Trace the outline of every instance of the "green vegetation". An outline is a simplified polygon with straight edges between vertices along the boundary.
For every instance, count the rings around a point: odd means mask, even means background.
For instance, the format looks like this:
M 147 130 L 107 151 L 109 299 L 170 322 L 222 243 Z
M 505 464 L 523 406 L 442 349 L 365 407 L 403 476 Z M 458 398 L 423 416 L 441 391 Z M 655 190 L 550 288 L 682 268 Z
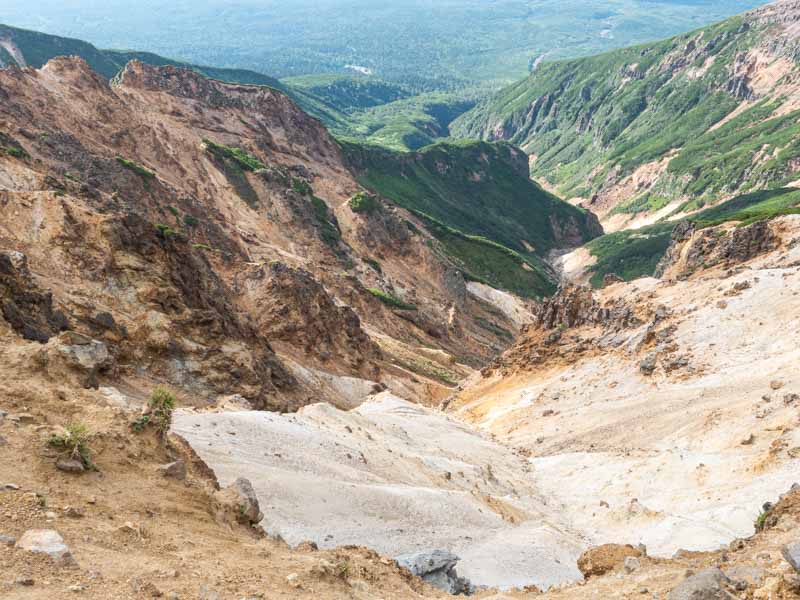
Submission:
M 116 156 L 116 161 L 124 167 L 132 171 L 146 180 L 151 180 L 155 178 L 155 173 L 144 167 L 130 160 L 120 156 Z
M 415 93 L 410 87 L 363 75 L 346 75 L 329 73 L 285 78 L 282 83 L 295 90 L 301 90 L 343 113 L 351 114 L 357 111 L 383 105 L 413 96 Z
M 391 307 L 403 310 L 410 310 L 414 311 L 418 309 L 416 306 L 412 304 L 406 303 L 398 298 L 388 293 L 376 288 L 368 288 L 368 291 L 386 305 Z
M 23 159 L 28 157 L 28 153 L 23 149 L 18 147 L 12 146 L 0 146 L 0 153 L 6 154 L 15 158 Z
M 195 217 L 191 215 L 185 214 L 183 217 L 183 223 L 187 226 L 192 228 L 196 227 L 199 223 L 199 220 Z
M 466 277 L 529 297 L 549 295 L 555 288 L 555 281 L 542 262 L 542 255 L 563 243 L 554 233 L 554 224 L 561 230 L 575 230 L 583 240 L 590 240 L 596 229 L 587 213 L 562 201 L 543 190 L 528 177 L 526 155 L 507 143 L 464 142 L 440 143 L 413 153 L 400 153 L 374 147 L 343 143 L 343 147 L 363 186 L 413 212 L 426 222 L 429 230 L 439 243 L 436 247 L 461 268 Z
M 366 213 L 371 214 L 380 207 L 380 202 L 376 196 L 362 191 L 355 194 L 348 200 L 348 204 L 351 210 L 355 213 Z
M 640 277 L 653 275 L 657 264 L 664 255 L 670 243 L 671 234 L 675 221 L 658 223 L 635 230 L 626 230 L 605 235 L 590 242 L 586 247 L 598 261 L 590 268 L 592 285 L 599 286 L 606 274 L 613 273 L 628 281 Z M 773 190 L 765 190 L 742 195 L 693 215 L 689 219 L 702 229 L 728 222 L 736 222 L 741 226 L 785 214 L 800 214 L 800 190 L 793 188 L 780 188 Z
M 212 251 L 212 249 L 208 244 L 202 243 L 194 243 L 193 246 L 194 249 L 204 250 L 208 251 Z
M 176 404 L 176 399 L 173 393 L 166 388 L 158 386 L 154 389 L 148 402 L 148 408 L 146 413 L 139 417 L 131 423 L 132 429 L 138 433 L 143 431 L 149 426 L 153 427 L 160 437 L 165 438 L 171 426 L 172 417 Z
M 254 171 L 266 168 L 256 157 L 239 148 L 227 146 L 213 142 L 204 138 L 202 147 L 210 153 L 222 159 L 228 159 L 238 165 L 242 170 L 249 171 Z
M 527 158 L 523 152 L 509 144 L 464 141 L 456 143 L 440 143 L 426 147 L 415 153 L 399 153 L 373 147 L 350 144 L 343 145 L 348 158 L 358 174 L 360 183 L 365 187 L 409 210 L 423 214 L 467 234 L 480 236 L 522 253 L 543 254 L 558 244 L 551 224 L 552 220 L 564 227 L 573 223 L 586 241 L 592 237 L 592 228 L 585 212 L 562 201 L 542 189 L 530 179 L 527 173 Z
M 159 223 L 155 225 L 156 229 L 162 237 L 167 238 L 172 237 L 178 235 L 178 233 L 175 229 L 165 224 Z
M 765 526 L 767 517 L 769 516 L 769 511 L 761 511 L 754 523 L 754 527 L 757 533 L 763 530 Z
M 589 269 L 592 273 L 590 283 L 597 288 L 601 285 L 606 274 L 616 274 L 627 282 L 640 277 L 653 275 L 657 265 L 666 252 L 669 246 L 674 223 L 663 223 L 635 230 L 626 230 L 605 235 L 593 240 L 586 246 L 590 253 L 597 258 L 597 262 Z
M 180 211 L 175 207 L 171 205 L 167 206 L 167 210 L 175 217 L 178 218 L 180 214 Z
M 87 426 L 81 423 L 76 422 L 68 424 L 64 429 L 64 431 L 61 435 L 56 434 L 50 437 L 48 441 L 48 445 L 61 451 L 64 456 L 70 459 L 80 461 L 84 468 L 92 471 L 95 467 L 92 461 L 89 443 L 91 436 Z
M 763 41 L 764 26 L 735 17 L 717 24 L 663 41 L 614 51 L 593 57 L 544 63 L 530 77 L 505 89 L 452 123 L 453 134 L 463 137 L 492 137 L 497 130 L 538 158 L 532 165 L 532 174 L 549 182 L 565 197 L 590 197 L 609 182 L 619 181 L 642 165 L 666 161 L 654 170 L 654 182 L 615 209 L 619 212 L 655 211 L 678 199 L 691 198 L 684 208 L 696 209 L 723 198 L 757 189 L 782 187 L 797 177 L 792 166 L 800 154 L 800 110 L 782 110 L 785 98 L 766 98 L 735 113 L 750 93 L 745 83 L 736 82 L 734 65 L 738 57 Z
M 331 247 L 335 247 L 341 239 L 341 233 L 330 210 L 325 202 L 318 197 L 312 195 L 310 198 L 316 223 L 322 240 Z
M 364 258 L 364 262 L 369 265 L 372 269 L 376 271 L 377 273 L 382 274 L 382 267 L 379 261 L 369 258 Z

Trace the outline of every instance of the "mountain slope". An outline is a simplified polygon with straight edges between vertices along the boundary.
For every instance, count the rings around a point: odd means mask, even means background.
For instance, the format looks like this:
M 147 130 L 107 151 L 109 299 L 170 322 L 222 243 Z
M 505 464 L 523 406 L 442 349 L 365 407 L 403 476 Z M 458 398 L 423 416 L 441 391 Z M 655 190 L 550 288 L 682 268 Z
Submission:
M 798 179 L 800 148 L 797 143 L 797 77 L 800 72 L 795 59 L 799 41 L 793 24 L 800 14 L 796 2 L 781 1 L 714 25 L 660 42 L 615 51 L 595 57 L 544 63 L 528 78 L 509 87 L 455 121 L 451 131 L 460 136 L 511 140 L 531 154 L 531 173 L 554 187 L 564 196 L 581 198 L 616 228 L 628 219 L 608 220 L 609 214 L 647 212 L 660 216 L 693 209 L 748 190 L 783 186 Z
M 603 233 L 593 214 L 570 205 L 543 190 L 529 178 L 524 153 L 507 143 L 462 142 L 434 144 L 414 153 L 399 153 L 367 146 L 345 145 L 345 149 L 362 185 L 425 218 L 444 247 L 461 261 L 467 273 L 491 284 L 524 295 L 550 295 L 556 282 L 541 259 L 550 249 L 577 246 Z M 504 269 L 497 267 L 500 262 L 509 265 Z

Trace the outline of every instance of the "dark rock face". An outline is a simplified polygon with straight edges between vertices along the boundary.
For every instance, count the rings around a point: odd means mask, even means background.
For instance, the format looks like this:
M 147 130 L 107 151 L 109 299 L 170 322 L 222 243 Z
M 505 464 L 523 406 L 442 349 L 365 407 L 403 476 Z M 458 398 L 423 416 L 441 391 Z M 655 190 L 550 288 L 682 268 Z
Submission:
M 637 323 L 633 309 L 621 303 L 613 306 L 601 306 L 594 298 L 591 288 L 583 286 L 569 286 L 560 288 L 556 294 L 543 302 L 535 316 L 535 325 L 541 329 L 570 328 L 585 324 L 602 324 L 614 329 L 620 329 L 628 327 Z
M 260 334 L 265 335 L 270 339 L 289 342 L 324 362 L 335 355 L 340 359 L 344 358 L 347 364 L 356 371 L 368 366 L 369 361 L 380 357 L 380 350 L 362 328 L 359 316 L 348 306 L 338 306 L 332 297 L 312 274 L 302 269 L 296 269 L 275 261 L 269 265 L 256 267 L 247 273 L 242 284 L 248 302 L 253 304 L 257 317 L 256 326 Z
M 768 221 L 761 221 L 742 227 L 738 227 L 729 231 L 716 227 L 698 230 L 695 224 L 687 221 L 681 221 L 673 230 L 671 243 L 666 253 L 657 266 L 655 273 L 655 277 L 664 277 L 667 272 L 677 267 L 677 271 L 670 274 L 675 277 L 684 279 L 699 269 L 722 265 L 731 266 L 745 262 L 774 249 L 778 246 L 779 240 L 772 230 Z M 690 244 L 687 250 L 686 244 Z
M 289 392 L 298 384 L 275 354 L 263 332 L 259 331 L 236 304 L 233 291 L 221 280 L 204 254 L 193 249 L 188 240 L 179 235 L 166 235 L 158 231 L 153 224 L 135 214 L 127 214 L 117 222 L 110 234 L 113 252 L 109 275 L 136 286 L 138 295 L 168 319 L 170 330 L 161 332 L 170 338 L 159 347 L 146 340 L 131 340 L 155 354 L 183 364 L 191 355 L 198 367 L 188 375 L 204 382 L 220 393 L 242 393 L 256 409 L 268 408 L 281 410 L 293 407 L 276 404 L 275 392 Z M 145 273 L 118 266 L 117 258 L 127 254 L 143 257 L 152 269 Z M 201 349 L 186 348 L 176 341 L 180 336 L 204 343 Z M 222 349 L 231 341 L 240 342 L 246 350 L 238 353 Z M 186 373 L 174 377 L 186 377 Z
M 68 329 L 69 324 L 65 315 L 53 307 L 52 293 L 40 290 L 34 282 L 28 269 L 26 256 L 18 252 L 0 252 L 0 308 L 3 316 L 15 332 L 28 340 L 45 343 L 56 333 Z

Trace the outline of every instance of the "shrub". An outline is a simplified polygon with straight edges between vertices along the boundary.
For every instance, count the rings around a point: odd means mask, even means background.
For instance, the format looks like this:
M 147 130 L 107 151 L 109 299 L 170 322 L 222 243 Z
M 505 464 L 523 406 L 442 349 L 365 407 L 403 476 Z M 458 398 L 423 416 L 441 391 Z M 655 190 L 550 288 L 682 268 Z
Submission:
M 355 213 L 364 213 L 371 214 L 381 206 L 376 196 L 367 193 L 362 191 L 354 195 L 349 199 L 348 204 L 351 210 Z
M 392 295 L 376 288 L 368 288 L 368 292 L 377 298 L 382 302 L 388 306 L 404 310 L 418 310 L 415 305 L 407 303 Z
M 239 148 L 227 146 L 213 142 L 207 139 L 203 139 L 203 145 L 205 149 L 215 156 L 225 159 L 230 159 L 242 169 L 248 171 L 256 171 L 266 168 L 256 157 Z
M 769 514 L 769 511 L 762 511 L 757 518 L 754 524 L 755 530 L 758 532 L 762 531 L 765 527 L 767 518 Z
M 20 159 L 28 157 L 28 153 L 23 149 L 17 147 L 11 146 L 0 146 L 0 152 L 4 153 L 15 158 L 19 158 Z
M 177 218 L 180 214 L 179 210 L 174 206 L 169 205 L 167 208 L 170 213 Z
M 148 411 L 131 423 L 132 429 L 137 433 L 142 431 L 148 426 L 152 426 L 161 437 L 165 437 L 169 430 L 176 401 L 174 394 L 166 388 L 159 386 L 154 389 L 148 403 Z
M 165 224 L 160 223 L 155 225 L 156 228 L 161 235 L 166 238 L 171 237 L 177 235 L 177 231 L 171 227 Z
M 183 220 L 184 224 L 188 226 L 189 227 L 195 227 L 199 224 L 199 220 L 195 217 L 187 214 L 188 215 L 184 215 Z
M 324 242 L 330 246 L 335 246 L 341 238 L 341 234 L 338 228 L 334 222 L 326 203 L 318 197 L 312 195 L 310 199 L 313 209 L 315 220 L 319 228 L 320 236 Z
M 119 164 L 128 169 L 147 180 L 154 179 L 156 174 L 152 171 L 132 161 L 120 156 L 116 156 L 116 160 Z
M 311 186 L 304 180 L 296 177 L 292 177 L 291 184 L 292 190 L 300 194 L 305 196 L 309 195 L 313 193 Z
M 60 435 L 53 435 L 48 441 L 48 445 L 59 450 L 71 459 L 79 460 L 86 469 L 95 469 L 94 465 L 91 459 L 91 451 L 89 445 L 90 433 L 85 424 L 74 422 L 67 425 L 64 429 L 64 433 Z
M 212 251 L 212 249 L 209 245 L 202 243 L 195 243 L 194 245 L 193 243 L 193 248 L 201 250 Z

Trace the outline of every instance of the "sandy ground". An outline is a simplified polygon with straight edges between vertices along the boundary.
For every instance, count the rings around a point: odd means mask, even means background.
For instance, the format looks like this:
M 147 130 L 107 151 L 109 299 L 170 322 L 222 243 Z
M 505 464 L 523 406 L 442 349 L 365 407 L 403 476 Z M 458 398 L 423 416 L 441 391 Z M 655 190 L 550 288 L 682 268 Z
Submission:
M 387 556 L 446 547 L 460 556 L 459 573 L 478 585 L 509 587 L 536 584 L 544 587 L 580 577 L 574 562 L 585 544 L 563 525 L 557 511 L 551 510 L 536 489 L 524 458 L 440 413 L 406 402 L 385 391 L 351 412 L 343 412 L 325 404 L 308 406 L 295 415 L 258 412 L 218 413 L 182 412 L 175 418 L 174 431 L 187 439 L 225 485 L 241 475 L 252 480 L 260 499 L 266 527 L 294 546 L 308 539 L 327 549 L 345 544 L 366 545 Z
M 639 356 L 624 350 L 642 328 L 623 331 L 617 338 L 617 350 L 539 369 L 502 380 L 491 379 L 463 393 L 458 414 L 511 445 L 529 450 L 537 487 L 556 502 L 572 528 L 597 543 L 612 541 L 646 544 L 653 555 L 667 556 L 679 549 L 709 550 L 751 533 L 762 503 L 782 492 L 800 478 L 799 402 L 790 395 L 800 393 L 800 273 L 795 263 L 800 259 L 798 244 L 752 262 L 748 268 L 729 278 L 717 272 L 672 284 L 651 279 L 613 286 L 602 292 L 606 297 L 622 297 L 666 305 L 672 312 L 674 355 L 687 358 L 689 366 L 669 374 L 659 371 L 649 378 L 638 371 Z M 734 296 L 724 295 L 734 284 L 747 281 L 753 286 Z M 796 234 L 800 219 L 786 218 Z

